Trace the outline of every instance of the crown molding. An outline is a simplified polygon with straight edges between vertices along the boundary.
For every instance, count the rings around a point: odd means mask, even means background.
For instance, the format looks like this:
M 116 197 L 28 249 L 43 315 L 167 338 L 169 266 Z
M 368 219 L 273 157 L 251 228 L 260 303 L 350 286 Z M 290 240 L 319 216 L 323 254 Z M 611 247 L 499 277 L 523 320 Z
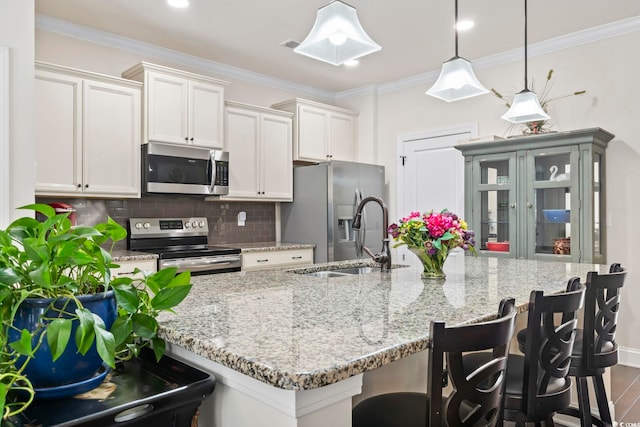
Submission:
M 61 34 L 120 49 L 158 58 L 227 77 L 329 101 L 364 96 L 384 94 L 418 86 L 427 86 L 439 77 L 439 69 L 380 84 L 363 86 L 335 93 L 281 79 L 206 59 L 106 32 L 93 29 L 55 18 L 37 14 L 35 22 L 36 28 Z M 640 15 L 630 18 L 579 31 L 529 45 L 528 54 L 530 58 L 622 35 L 640 30 Z M 522 60 L 523 47 L 472 60 L 475 70 L 487 69 Z
M 36 14 L 35 25 L 37 29 L 53 32 L 91 42 L 173 62 L 226 77 L 274 88 L 321 99 L 333 100 L 336 95 L 332 92 L 296 83 L 237 67 L 191 55 L 111 33 L 94 29 L 40 14 Z
M 571 48 L 640 30 L 640 15 L 630 18 L 590 28 L 532 44 L 528 45 L 528 58 L 544 55 L 557 51 Z M 427 86 L 431 83 L 436 81 L 440 70 L 431 71 L 402 79 L 378 85 L 378 94 L 382 94 L 422 85 Z M 475 70 L 487 69 L 506 64 L 521 61 L 524 54 L 524 47 L 523 47 L 472 60 Z M 336 93 L 336 97 L 340 97 L 341 93 Z M 358 93 L 356 89 L 351 91 Z

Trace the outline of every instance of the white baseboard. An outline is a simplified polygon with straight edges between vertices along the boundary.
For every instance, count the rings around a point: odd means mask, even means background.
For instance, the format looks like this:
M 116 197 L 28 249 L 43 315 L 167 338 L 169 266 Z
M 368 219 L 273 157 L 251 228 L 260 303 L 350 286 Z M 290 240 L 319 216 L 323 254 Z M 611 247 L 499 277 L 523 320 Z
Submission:
M 618 364 L 638 368 L 640 368 L 640 349 L 621 347 L 618 348 L 619 359 Z

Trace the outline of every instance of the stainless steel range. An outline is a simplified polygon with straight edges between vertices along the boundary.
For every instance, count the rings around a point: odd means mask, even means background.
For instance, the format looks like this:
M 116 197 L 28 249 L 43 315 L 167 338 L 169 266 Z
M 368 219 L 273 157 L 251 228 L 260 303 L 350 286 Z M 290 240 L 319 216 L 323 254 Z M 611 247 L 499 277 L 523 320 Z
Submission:
M 208 246 L 208 222 L 206 217 L 193 217 L 191 218 L 130 218 L 127 244 L 129 250 L 159 254 L 158 269 L 169 267 L 177 267 L 179 272 L 188 270 L 193 274 L 209 274 L 236 271 L 241 271 L 241 257 L 239 248 Z

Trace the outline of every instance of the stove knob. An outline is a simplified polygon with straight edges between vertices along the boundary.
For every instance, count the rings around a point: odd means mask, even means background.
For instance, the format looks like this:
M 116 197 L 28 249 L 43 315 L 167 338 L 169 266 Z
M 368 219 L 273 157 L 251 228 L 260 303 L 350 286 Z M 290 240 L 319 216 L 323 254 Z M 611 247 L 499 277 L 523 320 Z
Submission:
M 149 222 L 145 222 L 143 225 L 144 230 L 145 229 L 149 229 L 151 226 Z
M 135 223 L 134 227 L 137 229 L 141 229 L 142 227 L 142 223 L 138 222 L 136 223 Z
M 205 221 L 200 221 L 199 224 L 200 227 L 205 227 Z
M 184 224 L 185 228 L 189 228 L 191 227 L 191 223 L 189 222 L 185 222 Z
M 192 223 L 192 227 L 195 228 L 199 227 L 198 226 L 198 225 L 197 221 L 193 221 Z

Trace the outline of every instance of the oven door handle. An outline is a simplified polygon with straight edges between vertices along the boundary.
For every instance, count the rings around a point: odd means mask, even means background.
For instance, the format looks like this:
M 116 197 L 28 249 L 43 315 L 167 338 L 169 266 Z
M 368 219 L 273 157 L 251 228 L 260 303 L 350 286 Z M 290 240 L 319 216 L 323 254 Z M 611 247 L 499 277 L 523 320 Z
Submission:
M 173 267 L 177 267 L 181 270 L 188 269 L 194 271 L 201 271 L 213 268 L 222 268 L 227 265 L 234 266 L 241 266 L 241 260 L 240 256 L 235 255 L 233 256 L 221 256 L 213 258 L 188 258 L 172 259 L 160 260 L 160 268 Z

